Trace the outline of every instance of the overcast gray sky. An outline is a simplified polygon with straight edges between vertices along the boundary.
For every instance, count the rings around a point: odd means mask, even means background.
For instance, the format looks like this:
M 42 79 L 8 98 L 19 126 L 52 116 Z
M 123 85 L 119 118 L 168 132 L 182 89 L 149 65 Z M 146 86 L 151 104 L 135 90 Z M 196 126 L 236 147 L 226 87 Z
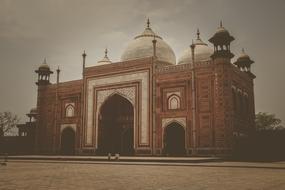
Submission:
M 178 59 L 183 50 L 188 47 L 195 35 L 198 26 L 203 40 L 207 41 L 216 30 L 220 20 L 223 20 L 224 25 L 236 39 L 232 45 L 233 52 L 238 55 L 243 47 L 255 62 L 252 70 L 256 76 L 255 83 L 255 93 L 256 111 L 274 113 L 285 122 L 285 115 L 284 111 L 285 105 L 285 84 L 284 76 L 285 64 L 284 59 L 285 51 L 285 0 L 278 0 L 264 1 L 258 0 L 129 0 L 0 0 L 0 90 L 1 94 L 0 103 L 0 111 L 9 110 L 19 115 L 25 121 L 25 115 L 31 108 L 36 106 L 37 88 L 35 84 L 36 78 L 34 71 L 42 62 L 45 57 L 53 70 L 59 65 L 62 70 L 61 75 L 61 82 L 81 78 L 81 55 L 83 50 L 87 50 L 87 66 L 95 65 L 98 60 L 102 58 L 105 46 L 109 48 L 109 56 L 113 62 L 119 61 L 121 54 L 129 41 L 144 30 L 146 17 L 150 17 L 152 29 L 164 38 L 173 49 Z M 51 81 L 55 81 L 54 75 Z

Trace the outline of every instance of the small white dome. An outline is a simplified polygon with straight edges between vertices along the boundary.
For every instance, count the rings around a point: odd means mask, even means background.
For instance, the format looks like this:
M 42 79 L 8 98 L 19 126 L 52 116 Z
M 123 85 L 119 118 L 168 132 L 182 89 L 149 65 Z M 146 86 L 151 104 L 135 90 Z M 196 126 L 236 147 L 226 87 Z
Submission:
M 240 59 L 250 59 L 249 55 L 246 54 L 244 48 L 242 48 L 242 50 L 241 55 L 237 58 Z
M 194 56 L 195 62 L 200 62 L 207 61 L 211 60 L 211 57 L 209 57 L 213 54 L 214 50 L 201 40 L 199 34 L 200 36 L 199 30 L 197 33 L 198 36 L 194 43 L 195 46 L 194 51 Z M 183 51 L 183 52 L 181 57 L 179 58 L 178 63 L 179 64 L 187 64 L 192 63 L 192 54 L 191 49 L 190 47 Z
M 96 66 L 99 65 L 104 65 L 112 63 L 109 59 L 107 53 L 108 55 L 108 51 L 109 50 L 105 49 L 105 55 L 102 60 L 98 61 L 96 65 Z
M 36 114 L 37 112 L 37 108 L 32 108 L 30 111 L 31 114 Z
M 46 57 L 43 62 L 39 67 L 39 70 L 50 70 L 50 68 L 46 61 Z
M 176 58 L 174 53 L 171 47 L 159 36 L 155 34 L 149 26 L 149 20 L 148 23 L 147 27 L 142 34 L 135 37 L 134 40 L 129 43 L 127 47 L 123 53 L 120 60 L 124 61 L 133 60 L 141 58 L 149 57 L 153 56 L 153 45 L 152 41 L 154 38 L 157 40 L 156 47 L 156 55 L 158 60 L 161 61 L 173 64 L 177 63 L 176 62 Z

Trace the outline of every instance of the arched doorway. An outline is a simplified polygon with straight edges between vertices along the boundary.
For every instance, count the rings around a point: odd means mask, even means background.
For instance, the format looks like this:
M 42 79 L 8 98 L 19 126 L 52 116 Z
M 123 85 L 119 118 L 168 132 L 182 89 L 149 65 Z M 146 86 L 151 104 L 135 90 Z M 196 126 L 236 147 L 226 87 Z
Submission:
M 68 127 L 64 129 L 61 134 L 61 154 L 66 155 L 73 155 L 75 152 L 75 133 L 73 129 L 69 127 Z
M 164 132 L 164 151 L 166 155 L 173 156 L 180 156 L 185 155 L 185 131 L 183 127 L 179 124 L 177 122 L 173 122 L 165 127 Z
M 134 152 L 133 144 L 134 146 L 134 114 L 133 105 L 125 98 L 117 94 L 115 94 L 108 98 L 108 99 L 101 107 L 99 115 L 98 136 L 98 146 L 97 153 L 103 155 L 110 153 L 114 154 L 119 153 L 122 155 L 132 155 Z

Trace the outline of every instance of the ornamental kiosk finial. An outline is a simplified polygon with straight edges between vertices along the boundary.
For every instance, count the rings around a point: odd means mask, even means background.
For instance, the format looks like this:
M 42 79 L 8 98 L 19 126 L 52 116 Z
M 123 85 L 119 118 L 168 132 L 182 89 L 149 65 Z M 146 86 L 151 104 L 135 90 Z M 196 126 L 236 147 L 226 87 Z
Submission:
M 148 17 L 147 22 L 147 28 L 150 28 L 150 21 Z

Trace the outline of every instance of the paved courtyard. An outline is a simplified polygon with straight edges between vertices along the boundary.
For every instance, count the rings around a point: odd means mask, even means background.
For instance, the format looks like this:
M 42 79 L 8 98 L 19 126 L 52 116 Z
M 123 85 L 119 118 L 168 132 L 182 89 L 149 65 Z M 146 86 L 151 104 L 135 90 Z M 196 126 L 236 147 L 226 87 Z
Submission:
M 124 190 L 128 189 L 132 190 L 136 189 L 151 190 L 173 190 L 171 189 L 184 190 L 222 189 L 229 190 L 236 189 L 240 190 L 247 189 L 264 189 L 285 190 L 285 163 L 272 164 L 256 163 L 233 163 L 227 162 L 203 164 L 163 164 L 151 163 L 147 164 L 133 163 L 113 163 L 64 162 L 52 162 L 35 161 L 31 162 L 23 161 L 10 161 L 7 166 L 0 166 L 0 189 L 6 190 L 15 189 L 69 189 L 82 189 L 111 190 L 120 189 Z

